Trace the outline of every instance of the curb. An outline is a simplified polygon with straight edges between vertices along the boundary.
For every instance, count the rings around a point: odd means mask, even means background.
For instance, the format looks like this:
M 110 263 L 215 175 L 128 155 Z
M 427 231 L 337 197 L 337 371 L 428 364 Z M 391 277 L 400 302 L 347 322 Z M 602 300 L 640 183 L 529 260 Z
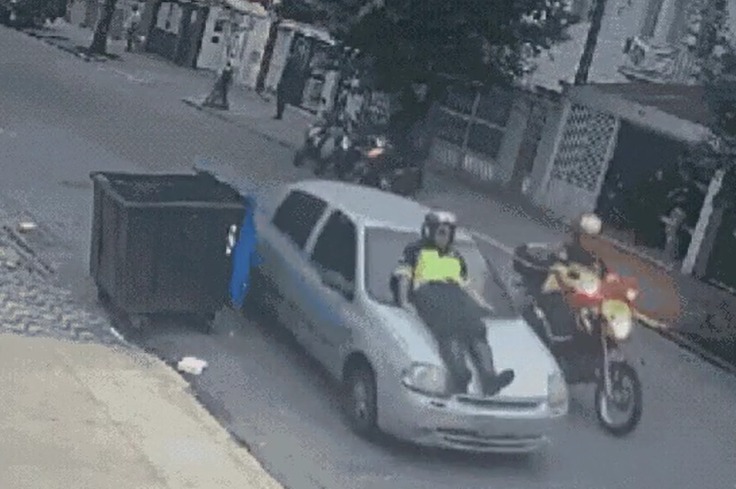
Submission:
M 52 46 L 62 51 L 73 55 L 87 62 L 95 61 L 96 62 L 106 62 L 110 60 L 103 56 L 92 56 L 79 51 L 76 47 L 71 47 L 58 43 L 56 39 L 51 39 L 46 36 L 39 34 L 35 32 L 23 29 L 16 29 L 16 30 L 40 41 L 47 45 Z
M 641 323 L 649 329 L 657 333 L 664 338 L 676 344 L 683 349 L 691 353 L 710 364 L 731 374 L 736 375 L 736 365 L 729 362 L 710 352 L 696 342 L 688 338 L 684 335 L 674 330 L 668 329 L 667 325 L 651 318 L 641 315 L 638 318 Z
M 201 102 L 196 100 L 191 97 L 186 97 L 181 99 L 184 104 L 194 108 L 202 112 L 226 122 L 233 124 L 261 137 L 282 147 L 290 150 L 294 150 L 298 149 L 297 145 L 292 144 L 275 137 L 263 131 L 260 131 L 249 124 L 244 124 L 237 121 L 230 117 L 225 113 L 216 109 L 211 109 L 203 106 Z
M 660 330 L 655 330 L 663 337 L 671 341 L 679 346 L 683 349 L 693 354 L 708 363 L 733 375 L 736 375 L 736 365 L 733 364 L 713 354 L 695 342 L 674 331 Z

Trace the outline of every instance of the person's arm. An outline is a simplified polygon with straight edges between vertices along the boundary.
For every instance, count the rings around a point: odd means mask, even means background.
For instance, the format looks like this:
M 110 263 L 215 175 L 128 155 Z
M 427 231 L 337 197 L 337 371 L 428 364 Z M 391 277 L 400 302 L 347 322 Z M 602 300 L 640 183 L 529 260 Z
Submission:
M 490 310 L 494 309 L 492 307 L 472 285 L 468 271 L 467 263 L 462 255 L 458 253 L 458 257 L 461 267 L 461 282 L 460 284 L 467 293 L 482 307 Z
M 416 263 L 418 251 L 416 244 L 411 244 L 404 249 L 398 265 L 394 272 L 394 276 L 397 282 L 397 301 L 400 307 L 407 308 L 411 305 L 409 299 L 411 288 L 411 284 Z

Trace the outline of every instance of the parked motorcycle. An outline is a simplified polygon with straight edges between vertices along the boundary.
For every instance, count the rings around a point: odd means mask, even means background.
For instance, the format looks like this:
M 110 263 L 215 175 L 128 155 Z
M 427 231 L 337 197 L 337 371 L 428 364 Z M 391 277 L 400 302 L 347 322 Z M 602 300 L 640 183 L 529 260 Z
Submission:
M 296 153 L 293 160 L 294 166 L 300 167 L 309 162 L 313 163 L 313 170 L 316 175 L 321 175 L 325 173 L 334 166 L 334 161 L 337 156 L 337 150 L 343 142 L 346 131 L 342 125 L 329 123 L 323 121 L 319 121 L 308 128 L 303 145 Z
M 642 413 L 642 386 L 636 369 L 628 362 L 620 348 L 631 336 L 635 319 L 635 301 L 639 292 L 635 279 L 609 273 L 603 277 L 594 270 L 575 264 L 566 265 L 555 260 L 548 245 L 523 245 L 516 248 L 514 256 L 514 270 L 520 275 L 529 300 L 526 310 L 528 320 L 556 358 L 569 384 L 596 384 L 595 407 L 599 423 L 612 435 L 623 436 L 632 432 L 639 423 Z M 542 290 L 546 293 L 560 293 L 569 307 L 576 313 L 575 333 L 571 335 L 560 335 L 549 321 L 547 313 L 537 304 Z M 611 413 L 614 408 L 624 413 L 623 421 L 616 421 Z
M 338 178 L 356 183 L 407 196 L 413 195 L 421 186 L 421 167 L 408 159 L 384 136 L 370 135 L 357 140 L 351 141 L 346 135 L 336 157 L 336 171 Z

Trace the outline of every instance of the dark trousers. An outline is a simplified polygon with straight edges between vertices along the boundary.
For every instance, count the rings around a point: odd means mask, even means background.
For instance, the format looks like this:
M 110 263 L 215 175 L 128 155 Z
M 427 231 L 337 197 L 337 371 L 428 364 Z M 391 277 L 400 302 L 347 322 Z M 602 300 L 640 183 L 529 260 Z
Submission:
M 470 338 L 462 337 L 441 336 L 436 338 L 438 342 L 439 350 L 449 372 L 451 379 L 450 393 L 466 393 L 472 374 L 466 363 L 466 353 L 470 355 L 475 364 L 479 369 L 484 381 L 496 376 L 492 351 L 485 337 Z
M 465 393 L 472 374 L 465 363 L 465 356 L 468 352 L 480 370 L 484 385 L 496 376 L 491 348 L 487 341 L 484 319 L 489 313 L 481 306 L 458 285 L 449 283 L 432 283 L 422 286 L 413 293 L 412 300 L 419 314 L 438 342 L 439 350 L 451 376 L 455 393 Z
M 285 110 L 286 104 L 286 95 L 283 89 L 279 88 L 276 95 L 276 103 L 277 107 L 276 116 L 277 119 L 282 119 Z
M 226 110 L 229 109 L 228 95 L 229 83 L 224 83 L 219 79 L 213 90 L 207 98 L 204 103 L 205 106 Z
M 541 294 L 536 298 L 537 304 L 543 311 L 553 333 L 558 336 L 563 336 L 574 335 L 577 333 L 576 318 L 573 312 L 565 301 L 561 294 L 556 293 Z

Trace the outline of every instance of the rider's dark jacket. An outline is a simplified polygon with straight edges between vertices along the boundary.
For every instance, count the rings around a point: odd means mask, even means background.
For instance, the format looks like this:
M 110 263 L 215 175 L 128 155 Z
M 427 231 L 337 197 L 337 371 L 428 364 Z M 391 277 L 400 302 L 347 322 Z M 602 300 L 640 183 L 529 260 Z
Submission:
M 557 255 L 560 260 L 566 263 L 576 263 L 583 266 L 593 268 L 597 266 L 602 274 L 607 273 L 607 268 L 603 260 L 594 253 L 584 248 L 580 243 L 574 241 L 563 244 L 563 245 Z

